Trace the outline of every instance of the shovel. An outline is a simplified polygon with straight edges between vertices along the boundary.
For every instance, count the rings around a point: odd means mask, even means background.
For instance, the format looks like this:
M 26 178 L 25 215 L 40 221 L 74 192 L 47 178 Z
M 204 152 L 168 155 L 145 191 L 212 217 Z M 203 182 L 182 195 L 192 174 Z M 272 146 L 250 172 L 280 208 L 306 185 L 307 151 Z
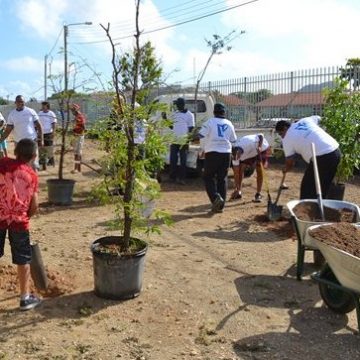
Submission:
M 267 209 L 267 214 L 270 221 L 276 221 L 280 219 L 282 215 L 282 211 L 283 207 L 282 205 L 277 205 L 282 189 L 283 184 L 285 180 L 286 174 L 287 173 L 284 173 L 279 187 L 276 199 L 274 203 L 271 202 L 271 198 L 269 196 L 269 199 Z
M 267 210 L 267 216 L 270 221 L 276 221 L 281 218 L 282 214 L 282 210 L 283 206 L 276 205 L 279 199 L 282 190 L 282 186 L 285 180 L 285 178 L 286 174 L 283 174 L 283 175 L 276 199 L 274 203 L 272 203 L 269 187 L 267 175 L 264 169 L 262 162 L 260 162 L 263 174 L 265 187 L 267 192 L 268 197 Z
M 316 191 L 319 208 L 322 221 L 325 221 L 325 217 L 322 199 L 322 195 L 320 181 L 317 164 L 315 145 L 316 144 L 312 143 L 312 157 L 314 172 Z M 314 264 L 318 267 L 322 267 L 325 262 L 326 261 L 322 254 L 319 250 L 314 250 L 313 256 L 314 258 Z
M 40 248 L 38 243 L 31 243 L 32 254 L 32 258 L 31 262 L 30 267 L 31 276 L 34 282 L 35 287 L 39 290 L 41 290 L 45 291 L 48 287 L 48 280 L 46 272 L 44 266 L 41 254 Z
M 277 205 L 281 193 L 283 188 L 283 184 L 285 180 L 286 174 L 285 172 L 282 177 L 280 185 L 278 191 L 276 199 L 274 203 L 268 202 L 268 217 L 270 221 L 276 221 L 280 219 L 282 215 L 282 211 L 283 207 L 282 205 Z
M 315 182 L 317 199 L 319 207 L 321 218 L 324 222 L 325 221 L 324 208 L 323 209 L 322 195 L 320 181 L 317 164 L 316 154 L 315 145 L 316 144 L 312 143 L 312 156 L 314 172 Z

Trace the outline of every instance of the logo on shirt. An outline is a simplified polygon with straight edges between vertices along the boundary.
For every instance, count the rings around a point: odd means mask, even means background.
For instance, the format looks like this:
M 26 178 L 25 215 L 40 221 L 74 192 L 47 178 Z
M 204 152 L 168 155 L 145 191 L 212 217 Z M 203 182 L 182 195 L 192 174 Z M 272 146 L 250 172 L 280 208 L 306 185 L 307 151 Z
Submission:
M 307 131 L 309 128 L 307 124 L 303 122 L 299 122 L 297 123 L 296 124 L 295 129 L 298 130 L 303 131 Z
M 228 125 L 226 124 L 217 124 L 217 128 L 218 136 L 220 137 L 224 137 L 224 134 L 228 128 Z

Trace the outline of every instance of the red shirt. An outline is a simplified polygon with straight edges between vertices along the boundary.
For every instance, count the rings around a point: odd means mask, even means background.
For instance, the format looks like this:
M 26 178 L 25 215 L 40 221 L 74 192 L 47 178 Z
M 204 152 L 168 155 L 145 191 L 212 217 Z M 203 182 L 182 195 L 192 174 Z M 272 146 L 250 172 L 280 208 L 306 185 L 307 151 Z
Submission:
M 75 117 L 74 122 L 75 120 L 75 124 L 73 129 L 73 133 L 76 135 L 84 135 L 85 131 L 85 125 L 86 119 L 84 115 L 82 113 L 78 112 Z
M 6 157 L 1 159 L 0 160 L 0 229 L 9 229 L 21 231 L 29 229 L 29 220 L 28 211 L 30 203 L 34 193 L 38 191 L 38 178 L 36 173 L 28 164 L 21 161 Z

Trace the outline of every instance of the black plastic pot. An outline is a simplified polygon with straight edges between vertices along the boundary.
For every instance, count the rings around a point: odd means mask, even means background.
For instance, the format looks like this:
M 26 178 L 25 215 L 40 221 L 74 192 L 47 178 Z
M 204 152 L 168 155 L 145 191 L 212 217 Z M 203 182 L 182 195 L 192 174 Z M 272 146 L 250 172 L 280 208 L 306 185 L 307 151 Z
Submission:
M 344 200 L 345 186 L 345 184 L 343 183 L 332 183 L 329 189 L 328 193 L 326 197 L 327 199 L 338 200 Z
M 144 241 L 144 248 L 133 254 L 122 256 L 110 253 L 105 253 L 99 250 L 99 245 L 119 244 L 120 236 L 108 236 L 99 239 L 93 242 L 91 249 L 93 256 L 94 282 L 94 291 L 96 295 L 102 298 L 117 300 L 123 300 L 133 298 L 139 295 L 141 291 L 145 261 L 145 257 L 147 250 L 147 245 Z
M 75 181 L 67 179 L 49 179 L 47 181 L 48 197 L 48 201 L 53 204 L 58 205 L 71 205 L 72 203 L 73 193 Z

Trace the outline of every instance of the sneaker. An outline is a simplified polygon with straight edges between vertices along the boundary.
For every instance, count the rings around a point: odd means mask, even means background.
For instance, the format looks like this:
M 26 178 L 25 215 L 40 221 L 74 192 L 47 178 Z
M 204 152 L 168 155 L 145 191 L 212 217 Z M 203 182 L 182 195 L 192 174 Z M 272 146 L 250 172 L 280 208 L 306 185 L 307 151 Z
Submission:
M 222 212 L 223 208 L 224 208 L 225 202 L 223 198 L 218 194 L 217 194 L 212 204 L 212 212 Z
M 253 202 L 260 203 L 262 200 L 262 195 L 260 193 L 256 193 Z
M 20 310 L 24 311 L 32 309 L 39 305 L 41 302 L 41 300 L 37 297 L 31 294 L 26 299 L 22 300 L 20 300 Z
M 242 197 L 242 193 L 236 190 L 235 190 L 230 197 L 230 200 L 234 200 L 241 199 Z

